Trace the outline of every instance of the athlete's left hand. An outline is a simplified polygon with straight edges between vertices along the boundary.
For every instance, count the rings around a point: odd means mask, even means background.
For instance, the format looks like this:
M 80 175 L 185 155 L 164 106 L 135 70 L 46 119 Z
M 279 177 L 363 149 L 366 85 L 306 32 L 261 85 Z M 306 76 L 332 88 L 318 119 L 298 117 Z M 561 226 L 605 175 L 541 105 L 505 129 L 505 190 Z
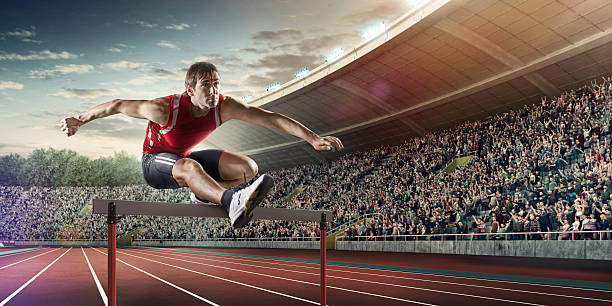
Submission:
M 342 143 L 339 138 L 332 136 L 325 136 L 323 137 L 318 137 L 312 144 L 313 148 L 318 151 L 326 150 L 329 151 L 329 150 L 333 151 L 333 152 L 342 150 L 344 147 Z

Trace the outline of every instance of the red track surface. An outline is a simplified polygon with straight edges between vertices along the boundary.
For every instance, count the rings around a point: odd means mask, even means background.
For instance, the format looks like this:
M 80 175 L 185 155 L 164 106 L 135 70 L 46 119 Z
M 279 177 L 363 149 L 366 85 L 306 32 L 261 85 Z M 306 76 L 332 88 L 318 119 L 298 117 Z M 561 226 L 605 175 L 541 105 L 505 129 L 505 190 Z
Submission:
M 319 303 L 319 265 L 314 264 L 255 258 L 247 258 L 157 249 L 119 249 L 117 256 L 117 305 L 209 305 L 207 301 L 221 305 L 306 305 Z M 452 277 L 336 266 L 331 265 L 327 271 L 327 305 L 383 305 L 418 304 L 457 305 L 541 304 L 552 305 L 611 305 L 612 292 Z M 85 258 L 86 254 L 105 293 L 107 292 L 107 264 L 106 249 L 56 249 L 45 248 L 26 252 L 0 256 L 0 304 L 13 305 L 105 305 Z M 328 261 L 335 261 L 513 275 L 610 282 L 612 273 L 608 262 L 588 261 L 417 254 L 349 252 L 332 251 L 328 253 Z M 318 260 L 318 250 L 252 250 L 238 249 L 224 250 L 216 249 L 207 251 Z

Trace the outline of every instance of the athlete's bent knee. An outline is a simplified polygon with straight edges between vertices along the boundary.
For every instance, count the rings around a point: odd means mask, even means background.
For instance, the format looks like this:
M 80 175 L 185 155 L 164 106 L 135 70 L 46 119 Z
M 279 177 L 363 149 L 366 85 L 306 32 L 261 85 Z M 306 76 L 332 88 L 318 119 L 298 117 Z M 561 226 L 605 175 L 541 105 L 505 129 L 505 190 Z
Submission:
M 203 167 L 196 161 L 192 159 L 188 158 L 183 158 L 178 160 L 177 160 L 173 168 L 173 176 L 181 179 L 185 179 L 189 176 L 198 172 L 204 172 Z
M 255 161 L 249 158 L 248 161 L 247 166 L 248 166 L 246 170 L 247 171 L 247 175 L 249 180 L 254 178 L 258 173 L 258 166 Z

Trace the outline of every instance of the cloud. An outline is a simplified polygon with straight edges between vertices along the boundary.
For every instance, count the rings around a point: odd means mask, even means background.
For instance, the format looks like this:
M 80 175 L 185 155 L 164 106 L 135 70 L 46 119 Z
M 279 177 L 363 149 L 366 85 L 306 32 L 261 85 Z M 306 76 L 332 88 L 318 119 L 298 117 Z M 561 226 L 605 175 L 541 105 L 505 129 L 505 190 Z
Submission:
M 273 78 L 260 75 L 249 75 L 245 80 L 245 84 L 251 86 L 258 88 L 263 88 L 267 86 L 273 82 L 274 80 Z
M 149 65 L 145 63 L 141 63 L 126 61 L 121 61 L 117 62 L 113 62 L 107 63 L 101 65 L 102 67 L 107 68 L 114 70 L 137 70 L 144 67 L 148 66 Z
M 286 50 L 286 49 L 291 50 L 297 53 L 304 54 L 311 54 L 322 55 L 330 50 L 339 46 L 346 45 L 349 41 L 353 40 L 355 35 L 350 34 L 346 33 L 341 33 L 339 34 L 329 35 L 313 38 L 304 39 L 298 42 L 288 43 L 275 46 L 275 49 Z
M 175 30 L 182 31 L 186 29 L 191 27 L 191 25 L 183 23 L 181 24 L 175 24 L 163 27 L 165 28 L 163 29 Z
M 178 72 L 165 69 L 161 68 L 152 68 L 150 71 L 151 74 L 157 77 L 165 79 L 171 79 L 176 80 L 176 79 L 180 80 L 184 78 L 184 76 L 181 76 Z
M 174 71 L 169 70 L 161 68 L 151 68 L 144 71 L 145 75 L 128 81 L 128 84 L 135 85 L 139 86 L 152 84 L 163 80 L 184 81 L 185 75 L 181 69 Z
M 405 13 L 408 8 L 405 4 L 401 4 L 401 0 L 386 0 L 374 6 L 348 15 L 344 15 L 343 19 L 351 23 L 352 24 L 360 27 L 372 22 L 381 20 L 381 18 L 389 21 L 397 19 L 400 16 Z
M 295 69 L 296 71 L 301 67 L 307 66 L 312 67 L 319 63 L 320 63 L 320 58 L 315 56 L 307 55 L 303 55 L 283 54 L 281 55 L 272 55 L 266 56 L 258 60 L 254 63 L 247 64 L 248 67 L 256 69 Z
M 133 87 L 123 87 L 117 88 L 121 93 L 121 97 L 127 99 L 139 99 L 137 100 L 146 99 L 152 99 L 167 95 L 172 92 L 179 92 L 185 89 L 180 88 L 176 90 L 169 88 L 157 86 L 152 88 L 136 89 Z
M 51 111 L 47 110 L 42 110 L 44 111 L 41 111 L 36 114 L 32 114 L 33 117 L 40 117 L 55 118 L 59 118 L 66 115 L 65 114 L 64 112 Z
M 72 73 L 85 73 L 89 72 L 95 68 L 91 65 L 81 65 L 71 64 L 69 65 L 56 65 L 55 69 L 45 70 L 36 70 L 30 71 L 30 78 L 35 79 L 51 79 L 63 76 L 64 75 Z
M 24 87 L 24 85 L 19 83 L 8 81 L 0 81 L 0 90 L 7 89 L 23 89 Z
M 62 89 L 55 93 L 48 95 L 50 96 L 54 96 L 66 98 L 96 99 L 101 97 L 110 96 L 115 96 L 119 94 L 119 92 L 113 89 L 80 89 L 68 88 L 66 89 Z
M 140 86 L 149 85 L 154 83 L 158 81 L 158 80 L 159 79 L 148 76 L 145 76 L 133 79 L 132 79 L 127 82 L 127 84 L 131 85 Z
M 166 41 L 161 41 L 156 44 L 161 47 L 165 47 L 174 49 L 178 49 L 178 47 L 174 44 L 170 42 Z
M 230 51 L 235 52 L 244 52 L 248 53 L 261 54 L 268 53 L 270 50 L 266 48 L 239 48 L 235 49 L 231 49 Z
M 24 38 L 23 37 L 22 42 L 26 42 L 40 44 L 43 42 L 39 40 L 36 40 L 28 38 Z
M 310 55 L 315 55 L 322 58 L 329 50 L 354 43 L 355 37 L 354 33 L 342 33 L 305 38 L 302 38 L 303 35 L 298 30 L 297 32 L 285 30 L 275 32 L 276 36 L 270 32 L 259 32 L 252 35 L 252 39 L 257 43 L 266 43 L 266 47 L 250 47 L 230 50 L 233 51 L 244 52 L 256 54 L 265 54 L 276 53 Z
M 135 46 L 126 45 L 126 44 L 119 43 L 114 45 L 111 48 L 107 49 L 110 52 L 119 53 L 123 51 L 124 49 L 131 48 L 135 48 Z
M 105 118 L 101 120 L 95 120 L 90 122 L 78 131 L 81 135 L 110 137 L 120 139 L 129 139 L 141 144 L 144 139 L 146 131 L 146 120 L 129 118 L 124 116 L 112 116 L 114 117 Z
M 27 145 L 11 143 L 5 144 L 7 143 L 0 143 L 0 155 L 5 155 L 26 151 L 30 151 L 36 148 L 38 146 L 31 145 Z
M 0 112 L 0 117 L 1 119 L 10 118 L 16 118 L 23 117 L 24 115 L 23 113 L 13 112 L 6 112 L 2 111 L 4 112 Z
M 189 66 L 197 62 L 211 62 L 213 61 L 215 57 L 213 56 L 197 56 L 192 60 L 181 60 L 181 63 L 184 65 Z
M 26 55 L 13 53 L 7 53 L 3 51 L 0 51 L 0 60 L 24 61 L 31 60 L 50 60 L 69 59 L 73 59 L 79 57 L 79 55 L 74 54 L 64 51 L 58 53 L 47 50 L 41 51 L 30 51 L 30 54 Z
M 160 26 L 157 24 L 147 22 L 145 21 L 137 20 L 134 22 L 139 25 L 146 28 L 155 28 Z
M 301 39 L 303 35 L 301 31 L 295 29 L 287 28 L 288 29 L 283 29 L 275 31 L 263 31 L 257 32 L 251 35 L 251 38 L 257 43 L 271 43 L 281 41 Z
M 140 20 L 136 20 L 135 23 L 142 27 L 151 29 L 155 28 L 159 28 L 169 30 L 183 31 L 192 27 L 197 26 L 194 24 L 189 24 L 183 23 L 177 24 L 173 24 L 162 26 L 158 24 Z M 126 21 L 126 23 L 131 23 L 128 21 Z
M 34 31 L 30 31 L 18 28 L 13 32 L 9 32 L 3 33 L 3 35 L 16 37 L 19 38 L 31 38 L 35 37 L 35 33 Z
M 115 81 L 112 81 L 108 82 L 100 82 L 97 84 L 104 86 L 121 86 L 125 84 L 124 82 Z
M 283 54 L 284 55 L 272 55 L 266 56 L 253 63 L 245 65 L 250 68 L 264 72 L 255 73 L 248 75 L 241 81 L 239 86 L 229 88 L 228 90 L 238 91 L 245 90 L 244 86 L 248 86 L 255 91 L 262 91 L 269 85 L 274 82 L 285 83 L 293 78 L 293 74 L 302 67 L 315 67 L 322 62 L 320 56 Z
M 19 28 L 18 27 L 15 31 L 2 33 L 0 35 L 4 40 L 7 37 L 14 37 L 19 39 L 24 42 L 35 43 L 39 44 L 42 42 L 41 41 L 34 39 L 36 35 L 35 30 L 34 32 L 35 27 L 32 27 L 32 30 L 27 30 Z
M 180 62 L 188 67 L 196 62 L 209 62 L 215 65 L 218 69 L 223 70 L 223 67 L 237 67 L 243 65 L 243 60 L 235 56 L 229 55 L 214 54 L 205 55 L 197 56 L 192 60 L 183 60 Z M 184 68 L 184 72 L 187 73 L 187 68 Z

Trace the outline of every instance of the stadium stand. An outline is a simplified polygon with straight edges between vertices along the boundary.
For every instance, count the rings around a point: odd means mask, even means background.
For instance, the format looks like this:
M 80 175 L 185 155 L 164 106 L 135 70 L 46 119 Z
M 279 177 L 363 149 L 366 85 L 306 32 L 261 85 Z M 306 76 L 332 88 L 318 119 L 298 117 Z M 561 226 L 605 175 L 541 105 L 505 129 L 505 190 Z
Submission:
M 567 233 L 550 236 L 538 234 L 529 235 L 528 239 L 609 239 L 586 233 L 576 234 L 571 231 L 610 230 L 612 198 L 612 165 L 610 153 L 612 114 L 612 78 L 606 77 L 552 99 L 543 98 L 539 104 L 529 105 L 475 122 L 466 122 L 452 129 L 430 133 L 422 137 L 407 140 L 403 145 L 381 147 L 367 151 L 350 153 L 330 162 L 270 171 L 278 183 L 267 201 L 267 206 L 334 210 L 333 229 L 344 231 L 344 239 L 349 240 L 359 236 L 386 236 L 479 233 L 501 233 L 497 238 L 521 239 L 518 235 L 500 236 L 505 233 L 562 231 Z M 110 188 L 68 187 L 51 188 L 11 186 L 0 186 L 0 240 L 41 239 L 105 239 L 105 221 L 102 217 L 79 213 L 95 198 L 113 198 L 145 201 L 188 202 L 188 190 L 156 190 L 143 185 Z M 242 229 L 232 229 L 227 220 L 170 217 L 166 218 L 126 216 L 119 224 L 118 235 L 140 228 L 149 229 L 137 237 L 147 239 L 180 239 L 199 240 L 225 238 L 288 237 L 316 237 L 317 224 L 257 221 Z M 465 165 L 447 173 L 441 171 L 455 159 L 466 156 L 472 157 Z M 301 192 L 291 193 L 300 187 Z M 290 202 L 284 201 L 291 194 Z

